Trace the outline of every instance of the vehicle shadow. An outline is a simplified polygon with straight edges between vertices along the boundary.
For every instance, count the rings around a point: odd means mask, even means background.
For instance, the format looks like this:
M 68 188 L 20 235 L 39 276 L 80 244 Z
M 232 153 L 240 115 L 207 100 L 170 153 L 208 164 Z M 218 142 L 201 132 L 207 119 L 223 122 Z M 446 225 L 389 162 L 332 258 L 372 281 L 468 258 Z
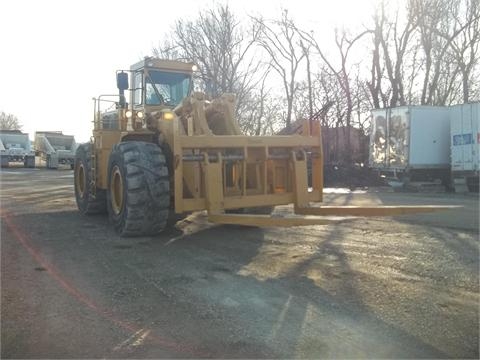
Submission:
M 281 358 L 431 358 L 443 358 L 449 356 L 438 349 L 424 342 L 420 338 L 381 318 L 363 303 L 361 294 L 357 290 L 362 277 L 351 268 L 341 245 L 344 233 L 337 227 L 319 240 L 317 250 L 280 276 L 261 281 L 262 290 L 257 288 L 257 296 L 271 298 L 274 290 L 277 303 L 269 306 L 270 311 L 259 310 L 257 314 L 262 320 L 263 333 L 269 333 L 275 349 L 280 349 Z M 310 278 L 312 269 L 316 272 L 315 281 Z M 259 280 L 253 278 L 254 283 Z

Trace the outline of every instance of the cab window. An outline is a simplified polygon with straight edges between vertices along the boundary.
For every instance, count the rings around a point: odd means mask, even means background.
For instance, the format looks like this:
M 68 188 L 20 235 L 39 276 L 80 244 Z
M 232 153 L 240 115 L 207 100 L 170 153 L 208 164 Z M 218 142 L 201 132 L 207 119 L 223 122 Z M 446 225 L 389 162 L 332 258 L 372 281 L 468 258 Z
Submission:
M 143 80 L 142 82 L 143 72 L 139 72 L 135 74 L 134 79 L 134 90 L 133 88 L 134 94 L 134 105 L 139 105 L 143 104 Z

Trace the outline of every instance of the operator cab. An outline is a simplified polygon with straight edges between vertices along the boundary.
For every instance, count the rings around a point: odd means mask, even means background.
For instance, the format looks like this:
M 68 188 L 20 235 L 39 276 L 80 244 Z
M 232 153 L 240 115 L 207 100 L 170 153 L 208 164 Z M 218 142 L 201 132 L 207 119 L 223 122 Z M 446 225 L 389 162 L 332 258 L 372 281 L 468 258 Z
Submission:
M 184 98 L 190 95 L 193 86 L 192 81 L 192 75 L 195 68 L 195 64 L 177 61 L 167 60 L 162 60 L 154 58 L 146 58 L 131 67 L 131 95 L 130 102 L 133 106 L 133 110 L 144 110 L 146 113 L 164 108 L 168 108 L 172 109 L 179 105 Z
M 119 90 L 119 102 L 115 102 L 117 111 L 108 111 L 101 113 L 100 108 L 100 101 L 108 101 L 99 97 L 95 103 L 95 109 L 96 117 L 95 126 L 104 130 L 111 130 L 134 131 L 142 130 L 157 131 L 163 120 L 171 120 L 175 117 L 173 109 L 181 104 L 182 100 L 191 94 L 193 87 L 193 72 L 197 70 L 194 64 L 176 60 L 163 60 L 156 58 L 146 57 L 141 61 L 131 66 L 129 71 L 117 70 L 117 86 Z M 128 104 L 125 95 L 126 90 L 131 91 Z

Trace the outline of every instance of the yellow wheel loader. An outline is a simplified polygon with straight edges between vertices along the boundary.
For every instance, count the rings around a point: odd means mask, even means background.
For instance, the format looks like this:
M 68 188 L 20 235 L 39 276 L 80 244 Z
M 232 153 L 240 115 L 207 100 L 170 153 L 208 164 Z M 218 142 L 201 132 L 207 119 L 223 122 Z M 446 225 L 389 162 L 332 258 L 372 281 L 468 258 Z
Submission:
M 227 94 L 211 101 L 202 93 L 193 91 L 192 76 L 196 66 L 190 63 L 152 58 L 146 58 L 126 70 L 116 72 L 119 95 L 102 95 L 94 100 L 95 111 L 93 136 L 90 143 L 80 145 L 76 152 L 74 171 L 75 196 L 79 210 L 84 214 L 107 212 L 116 230 L 123 236 L 155 235 L 161 232 L 175 215 L 207 209 L 209 221 L 220 223 L 260 226 L 293 226 L 331 223 L 332 219 L 321 217 L 326 215 L 355 216 L 384 216 L 415 212 L 427 212 L 451 207 L 416 206 L 359 208 L 355 207 L 320 207 L 311 205 L 322 201 L 323 183 L 323 163 L 319 122 L 305 122 L 300 134 L 284 136 L 243 136 L 235 118 L 235 95 Z M 277 205 L 293 203 L 296 216 L 282 217 L 258 213 Z M 311 159 L 312 186 L 308 188 L 307 173 L 307 158 Z M 115 110 L 101 112 L 101 104 L 110 103 Z M 125 94 L 126 89 L 131 92 L 128 103 Z

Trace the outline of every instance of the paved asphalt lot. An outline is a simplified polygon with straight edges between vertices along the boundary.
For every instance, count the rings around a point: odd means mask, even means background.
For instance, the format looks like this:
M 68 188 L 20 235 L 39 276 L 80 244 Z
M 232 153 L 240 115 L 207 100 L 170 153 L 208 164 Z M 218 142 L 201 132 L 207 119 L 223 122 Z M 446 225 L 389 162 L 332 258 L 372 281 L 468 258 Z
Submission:
M 479 223 L 478 194 L 439 194 L 393 193 L 383 189 L 353 192 L 329 190 L 325 197 L 328 204 L 432 204 L 461 205 L 465 207 L 440 213 L 387 218 L 356 219 L 342 224 L 281 229 L 215 225 L 207 222 L 204 213 L 195 213 L 158 237 L 120 238 L 113 231 L 106 216 L 81 216 L 76 210 L 72 184 L 73 171 L 11 168 L 1 170 L 1 358 L 389 358 L 479 358 Z M 288 207 L 277 207 L 276 212 L 290 211 Z

